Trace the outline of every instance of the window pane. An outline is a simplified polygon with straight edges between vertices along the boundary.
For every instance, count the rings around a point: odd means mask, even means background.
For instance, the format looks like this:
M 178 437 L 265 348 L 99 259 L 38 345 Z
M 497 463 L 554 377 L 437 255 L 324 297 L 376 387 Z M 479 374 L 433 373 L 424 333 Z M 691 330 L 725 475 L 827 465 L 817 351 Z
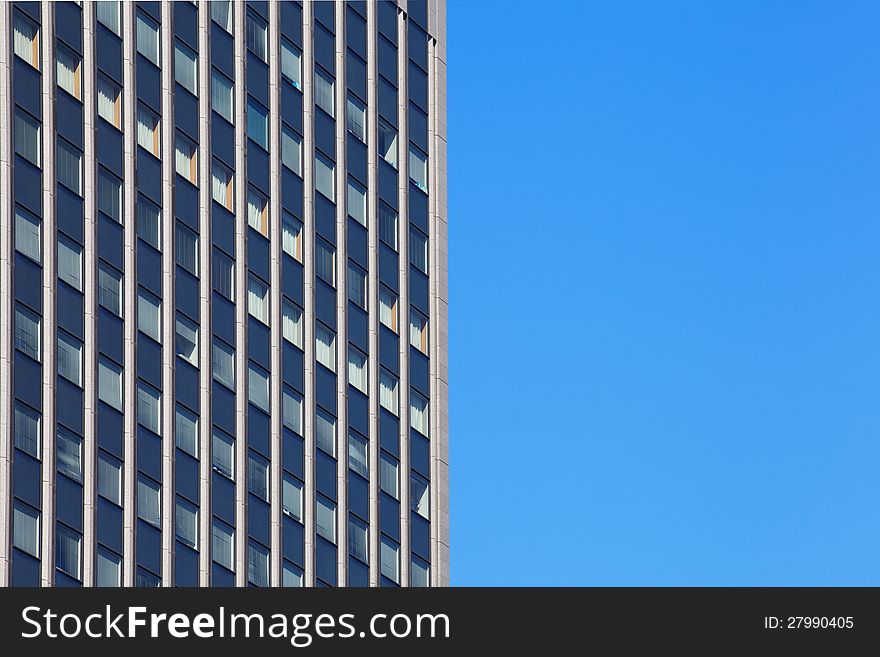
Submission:
M 213 252 L 212 263 L 212 278 L 214 290 L 230 300 L 234 300 L 234 261 L 223 253 L 215 248 Z
M 39 27 L 33 22 L 26 18 L 16 10 L 13 14 L 13 20 L 14 32 L 13 45 L 15 54 L 33 67 L 39 69 L 40 67 Z
M 212 108 L 221 116 L 231 123 L 233 120 L 233 83 L 227 78 L 215 69 L 212 69 Z
M 98 168 L 98 188 L 97 192 L 98 200 L 98 209 L 112 219 L 121 223 L 122 195 L 122 184 L 120 180 L 101 167 Z
M 248 542 L 248 582 L 254 586 L 265 587 L 269 585 L 268 572 L 268 551 L 262 547 L 253 542 Z
M 398 464 L 396 460 L 383 452 L 380 459 L 380 486 L 382 491 L 397 499 L 399 494 Z
M 302 483 L 290 476 L 285 474 L 282 480 L 282 509 L 284 513 L 290 516 L 298 521 L 302 521 L 302 510 L 303 488 Z
M 176 349 L 177 355 L 193 365 L 198 367 L 198 344 L 199 340 L 198 335 L 199 330 L 198 326 L 178 313 L 176 320 Z
M 213 468 L 227 477 L 234 478 L 234 439 L 230 436 L 214 428 L 212 440 L 212 462 Z
M 59 332 L 58 337 L 57 348 L 58 374 L 79 386 L 82 386 L 81 375 L 81 349 L 82 345 L 78 339 L 69 336 L 65 333 Z
M 40 551 L 39 531 L 40 515 L 38 511 L 19 503 L 15 503 L 13 510 L 13 546 L 39 559 Z
M 349 516 L 349 553 L 363 562 L 368 564 L 368 528 L 366 524 L 353 516 Z
M 363 225 L 367 226 L 366 199 L 366 188 L 349 177 L 347 192 L 347 211 L 349 215 Z
M 15 112 L 14 132 L 15 152 L 29 161 L 37 167 L 41 167 L 40 126 L 38 122 L 20 112 Z
M 153 389 L 148 387 L 144 383 L 139 383 L 138 388 L 137 409 L 138 421 L 141 425 L 155 433 L 161 435 L 160 419 L 161 413 L 161 394 Z
M 118 410 L 122 411 L 122 368 L 105 358 L 100 358 L 98 362 L 98 395 L 100 400 Z
M 410 395 L 411 399 L 410 404 L 410 412 L 411 426 L 425 436 L 429 436 L 429 407 L 428 400 L 414 391 L 410 391 Z
M 118 129 L 121 129 L 121 91 L 119 87 L 104 77 L 99 75 L 97 78 L 97 111 L 99 116 Z M 98 5 L 110 4 L 107 2 L 99 2 Z
M 366 143 L 366 108 L 359 100 L 350 95 L 347 97 L 347 129 L 361 141 Z
M 266 110 L 248 96 L 247 113 L 247 120 L 248 136 L 255 142 L 263 148 L 268 150 L 268 116 Z
M 302 396 L 290 388 L 284 387 L 282 391 L 282 411 L 283 425 L 300 435 L 303 435 L 303 411 Z
M 252 188 L 248 188 L 248 221 L 249 225 L 262 235 L 268 238 L 269 232 L 268 205 L 268 200 L 261 194 Z
M 282 245 L 283 251 L 298 261 L 302 263 L 302 222 L 294 217 L 288 212 L 282 211 Z
M 212 164 L 212 198 L 228 210 L 233 212 L 234 194 L 234 179 L 230 171 L 215 160 Z
M 428 319 L 412 307 L 410 313 L 410 344 L 415 347 L 424 354 L 428 354 Z
M 160 485 L 142 475 L 139 475 L 137 483 L 137 514 L 139 518 L 157 527 L 160 527 L 161 521 L 160 494 Z
M 330 200 L 335 202 L 335 164 L 316 150 L 315 157 L 315 180 L 316 190 L 324 195 Z
M 81 538 L 79 534 L 68 528 L 60 524 L 56 525 L 56 568 L 75 579 L 80 579 L 80 572 Z
M 367 359 L 365 355 L 355 348 L 349 345 L 349 383 L 356 388 L 367 395 Z
M 116 504 L 121 504 L 121 476 L 122 466 L 121 462 L 104 452 L 99 450 L 98 455 L 98 471 L 97 476 L 98 482 L 98 493 L 110 501 Z
M 158 26 L 155 21 L 138 11 L 137 16 L 137 51 L 153 63 L 159 66 L 159 41 Z
M 231 0 L 215 0 L 209 3 L 211 10 L 211 18 L 227 32 L 232 32 L 232 5 Z
M 160 142 L 159 117 L 142 106 L 139 105 L 137 115 L 138 126 L 137 133 L 137 137 L 138 145 L 157 158 L 160 158 Z
M 58 182 L 64 185 L 77 194 L 81 195 L 82 191 L 81 186 L 81 155 L 80 151 L 62 139 L 58 139 L 56 147 L 56 155 L 57 177 Z
M 430 495 L 430 489 L 428 481 L 417 475 L 413 474 L 411 477 L 410 499 L 411 505 L 411 510 L 425 518 L 430 520 L 430 511 L 429 507 Z
M 366 311 L 367 308 L 367 281 L 365 272 L 351 261 L 348 262 L 348 274 L 347 283 L 349 300 Z
M 417 557 L 413 555 L 411 564 L 410 577 L 410 587 L 429 587 L 430 583 L 429 577 L 430 571 L 430 566 Z
M 198 547 L 198 509 L 191 503 L 179 497 L 176 501 L 175 526 L 176 534 L 176 538 L 185 544 L 195 549 Z
M 282 163 L 297 174 L 302 176 L 301 164 L 302 138 L 283 124 L 281 133 Z
M 334 503 L 320 496 L 316 497 L 316 524 L 317 534 L 322 537 L 335 544 L 336 540 L 336 507 Z
M 16 401 L 14 411 L 14 441 L 15 447 L 39 460 L 41 459 L 40 413 Z
M 264 20 L 263 20 L 249 11 L 246 16 L 246 31 L 247 47 L 258 57 L 265 62 L 267 59 L 267 26 Z
M 95 5 L 97 20 L 102 23 L 112 31 L 118 35 L 120 34 L 119 23 L 119 4 L 118 0 L 103 0 L 105 1 L 96 2 Z
M 285 299 L 283 303 L 282 314 L 282 333 L 284 338 L 301 349 L 303 348 L 302 341 L 302 310 L 291 302 Z
M 397 377 L 382 368 L 380 371 L 380 405 L 397 416 L 398 413 L 398 382 Z
M 332 286 L 335 286 L 335 253 L 331 246 L 320 240 L 316 240 L 315 261 L 315 271 L 316 275 Z
M 265 324 L 269 324 L 269 299 L 268 295 L 269 287 L 253 275 L 249 275 L 248 280 L 248 310 L 251 315 L 260 321 Z
M 427 156 L 410 144 L 409 172 L 411 180 L 421 189 L 426 192 L 428 191 L 428 181 Z
M 334 106 L 334 81 L 332 77 L 322 69 L 316 67 L 315 72 L 315 104 L 331 116 L 335 116 Z
M 78 100 L 82 100 L 81 77 L 81 58 L 72 51 L 60 45 L 56 45 L 56 65 L 57 81 L 59 86 Z
M 414 266 L 424 273 L 428 274 L 428 254 L 427 237 L 414 227 L 410 227 L 410 261 Z
M 41 362 L 41 346 L 40 329 L 41 319 L 38 315 L 27 309 L 23 306 L 16 304 L 15 309 L 15 325 L 14 334 L 15 348 L 36 360 Z
M 176 411 L 175 434 L 177 447 L 198 459 L 198 416 L 178 404 Z
M 82 477 L 81 449 L 82 439 L 74 434 L 59 426 L 56 435 L 56 452 L 57 468 L 58 472 L 62 473 L 77 481 L 81 481 Z
M 187 139 L 177 133 L 175 145 L 175 169 L 176 173 L 192 184 L 198 186 L 198 174 L 197 169 L 198 163 L 197 150 L 196 146 Z
M 40 219 L 16 205 L 15 210 L 15 247 L 17 251 L 25 255 L 39 263 L 41 260 L 41 223 Z
M 379 291 L 380 322 L 395 332 L 398 332 L 397 295 L 392 292 L 383 286 Z
M 59 278 L 78 290 L 82 292 L 82 247 L 70 240 L 59 235 L 57 257 Z
M 378 212 L 379 216 L 379 236 L 381 240 L 396 250 L 398 245 L 397 236 L 397 231 L 398 215 L 385 204 L 380 203 Z
M 316 445 L 321 449 L 332 456 L 336 456 L 336 419 L 322 410 L 317 408 L 316 415 L 316 425 L 315 429 L 316 441 Z
M 298 48 L 283 38 L 281 40 L 281 72 L 294 86 L 301 89 L 302 85 L 301 76 L 301 53 Z
M 138 329 L 145 334 L 158 342 L 161 342 L 161 301 L 150 294 L 141 288 L 138 288 L 138 307 L 137 311 Z
M 234 530 L 225 525 L 220 523 L 215 520 L 212 527 L 212 553 L 213 561 L 230 570 L 234 569 Z
M 138 236 L 156 249 L 160 249 L 161 233 L 160 209 L 140 195 L 137 200 L 136 211 L 136 223 Z
M 264 501 L 268 501 L 269 491 L 269 468 L 268 461 L 249 449 L 248 454 L 248 491 Z
M 106 550 L 100 548 L 97 550 L 96 571 L 96 586 L 101 587 L 121 587 L 121 558 L 114 554 Z M 97 4 L 109 4 L 104 1 Z
M 198 235 L 180 222 L 177 222 L 175 238 L 176 258 L 177 264 L 195 276 L 198 276 Z
M 335 372 L 336 366 L 335 343 L 335 334 L 321 324 L 316 324 L 315 332 L 316 338 L 316 360 L 329 369 Z
M 302 587 L 303 575 L 303 571 L 296 566 L 285 561 L 282 566 L 282 587 Z
M 249 391 L 248 396 L 249 402 L 268 413 L 269 411 L 269 380 L 268 373 L 253 365 L 249 365 L 249 370 L 248 383 Z
M 193 94 L 197 94 L 197 56 L 194 52 L 179 41 L 175 41 L 175 62 L 174 66 L 175 78 L 178 83 Z
M 380 118 L 378 126 L 378 145 L 379 155 L 395 168 L 397 168 L 398 160 L 397 137 L 397 133 L 395 128 L 381 119 Z
M 213 378 L 217 381 L 229 388 L 234 390 L 235 380 L 234 357 L 234 353 L 232 349 L 215 340 L 213 344 L 212 353 L 212 362 Z
M 350 431 L 349 436 L 349 467 L 352 471 L 356 472 L 365 478 L 369 479 L 368 442 L 366 439 Z
M 381 574 L 396 583 L 399 583 L 399 547 L 389 539 L 383 536 L 381 542 L 380 550 Z

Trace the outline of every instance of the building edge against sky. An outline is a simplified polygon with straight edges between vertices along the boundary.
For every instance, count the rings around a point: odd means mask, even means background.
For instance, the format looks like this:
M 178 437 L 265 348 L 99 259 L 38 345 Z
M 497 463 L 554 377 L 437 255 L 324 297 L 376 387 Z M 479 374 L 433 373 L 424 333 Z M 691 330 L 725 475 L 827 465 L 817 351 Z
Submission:
M 445 0 L 369 0 L 365 2 L 166 2 L 12 2 L 0 6 L 0 585 L 45 586 L 449 585 L 449 561 Z

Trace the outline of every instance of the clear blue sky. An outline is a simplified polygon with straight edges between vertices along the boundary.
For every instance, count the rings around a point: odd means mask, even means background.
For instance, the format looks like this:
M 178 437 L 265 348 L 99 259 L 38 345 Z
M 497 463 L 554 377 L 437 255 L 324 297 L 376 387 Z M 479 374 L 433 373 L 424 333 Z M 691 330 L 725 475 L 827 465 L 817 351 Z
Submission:
M 880 585 L 880 37 L 880 2 L 734 1 L 517 2 L 448 0 L 449 105 L 452 580 L 454 585 Z

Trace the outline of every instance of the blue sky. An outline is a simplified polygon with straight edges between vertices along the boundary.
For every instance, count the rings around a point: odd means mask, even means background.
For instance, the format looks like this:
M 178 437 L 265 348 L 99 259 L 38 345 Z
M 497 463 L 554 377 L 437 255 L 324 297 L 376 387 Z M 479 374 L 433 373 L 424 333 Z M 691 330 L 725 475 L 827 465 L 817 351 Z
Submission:
M 880 194 L 880 4 L 875 2 L 737 1 L 504 2 L 448 0 L 452 582 L 460 585 L 880 585 Z

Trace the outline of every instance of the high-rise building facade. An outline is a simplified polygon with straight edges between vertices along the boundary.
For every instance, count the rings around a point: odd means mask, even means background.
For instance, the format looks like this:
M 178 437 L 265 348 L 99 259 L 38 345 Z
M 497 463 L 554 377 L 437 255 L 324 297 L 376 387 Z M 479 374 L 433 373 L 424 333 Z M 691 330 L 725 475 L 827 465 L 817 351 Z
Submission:
M 0 474 L 0 586 L 443 586 L 449 580 L 446 205 L 445 0 L 109 2 L 16 2 L 0 4 Z

